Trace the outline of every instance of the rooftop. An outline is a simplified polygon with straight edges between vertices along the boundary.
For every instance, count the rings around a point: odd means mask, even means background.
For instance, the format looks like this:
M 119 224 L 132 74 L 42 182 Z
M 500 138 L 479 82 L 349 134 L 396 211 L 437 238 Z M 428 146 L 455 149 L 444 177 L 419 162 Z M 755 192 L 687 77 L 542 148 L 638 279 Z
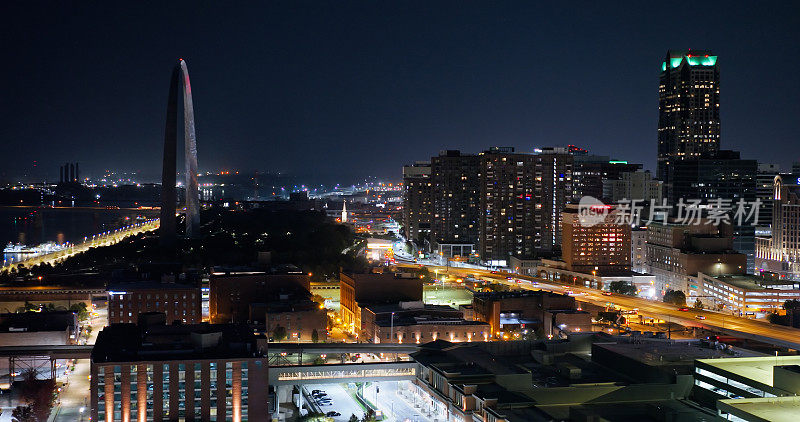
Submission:
M 770 356 L 768 357 L 749 357 L 733 358 L 711 359 L 703 359 L 698 361 L 726 372 L 745 378 L 758 381 L 773 387 L 773 367 L 777 366 L 796 365 L 800 364 L 800 356 Z
M 130 324 L 113 324 L 100 332 L 92 353 L 92 361 L 97 363 L 114 362 L 159 361 L 177 360 L 247 358 L 257 356 L 256 339 L 252 330 L 245 324 L 202 324 L 184 324 L 141 326 Z
M 719 400 L 718 405 L 719 409 L 726 412 L 732 413 L 736 416 L 741 417 L 749 416 L 748 420 L 780 422 L 793 422 L 797 420 L 797 415 L 800 415 L 800 397 L 794 396 L 789 396 L 785 397 L 761 398 L 737 399 L 729 399 Z

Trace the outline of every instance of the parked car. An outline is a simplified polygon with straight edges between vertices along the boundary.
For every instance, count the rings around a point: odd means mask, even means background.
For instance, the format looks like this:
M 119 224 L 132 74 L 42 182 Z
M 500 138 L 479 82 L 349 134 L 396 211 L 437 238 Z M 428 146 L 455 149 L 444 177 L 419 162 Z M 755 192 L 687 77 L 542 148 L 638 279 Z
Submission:
M 338 412 L 334 411 L 331 411 L 326 413 L 326 417 L 337 417 L 342 415 Z

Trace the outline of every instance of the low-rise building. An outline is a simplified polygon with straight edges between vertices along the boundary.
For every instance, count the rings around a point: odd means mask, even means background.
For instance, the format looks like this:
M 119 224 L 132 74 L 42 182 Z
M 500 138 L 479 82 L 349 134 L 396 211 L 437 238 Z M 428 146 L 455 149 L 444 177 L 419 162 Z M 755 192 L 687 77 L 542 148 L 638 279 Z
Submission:
M 747 254 L 736 252 L 733 248 L 733 231 L 729 224 L 714 225 L 707 221 L 701 221 L 696 224 L 651 223 L 647 229 L 647 272 L 655 276 L 655 284 L 656 296 L 661 296 L 669 290 L 681 291 L 689 295 L 689 278 L 700 273 L 719 275 L 742 275 L 747 273 Z
M 202 322 L 202 304 L 201 291 L 199 286 L 189 284 L 167 283 L 148 281 L 112 283 L 108 287 L 108 317 L 109 323 L 136 323 L 140 314 L 151 312 L 160 312 L 166 314 L 167 324 L 176 321 L 184 323 L 197 323 Z
M 359 304 L 390 304 L 405 301 L 422 301 L 422 280 L 412 274 L 399 273 L 395 274 L 378 274 L 340 273 L 340 313 L 343 325 L 352 333 L 359 335 L 362 327 L 361 316 L 362 312 Z
M 118 324 L 102 329 L 91 355 L 90 407 L 89 412 L 92 420 L 102 421 L 187 420 L 264 420 L 268 414 L 268 361 L 265 350 L 260 350 L 251 328 L 245 325 L 223 324 L 202 324 L 150 325 Z
M 697 276 L 690 278 L 689 291 L 686 302 L 693 303 L 698 299 L 707 306 L 716 309 L 724 309 L 748 316 L 763 317 L 768 313 L 779 311 L 786 300 L 800 300 L 800 286 L 797 281 L 769 278 L 751 275 L 735 275 L 713 276 L 699 272 Z
M 800 403 L 797 396 L 800 392 L 800 356 L 766 356 L 713 359 L 698 359 L 695 364 L 693 399 L 697 402 L 716 410 L 721 419 L 732 421 L 791 421 L 797 418 L 797 410 Z
M 328 320 L 327 311 L 316 302 L 303 295 L 285 295 L 265 303 L 250 303 L 250 321 L 258 329 L 262 329 L 276 341 L 319 341 L 323 342 L 327 340 L 327 328 Z M 286 336 L 283 338 L 275 338 L 276 332 Z
M 73 344 L 77 342 L 80 331 L 76 315 L 70 311 L 49 311 L 47 312 L 36 312 L 8 313 L 0 314 L 0 346 L 62 345 Z
M 401 302 L 395 304 L 379 305 L 361 304 L 361 310 L 362 332 L 361 337 L 366 341 L 377 343 L 423 343 L 440 339 L 455 342 L 486 341 L 490 335 L 490 327 L 488 323 L 466 320 L 461 311 L 442 305 L 427 305 L 420 302 Z
M 300 273 L 282 273 L 274 274 L 258 271 L 228 271 L 216 268 L 209 280 L 209 311 L 211 323 L 239 323 L 249 321 L 250 313 L 250 305 L 254 303 L 266 303 L 281 294 L 294 294 L 298 292 L 310 292 L 310 276 Z
M 422 345 L 419 352 L 411 356 L 419 365 L 410 388 L 401 389 L 399 396 L 414 403 L 416 408 L 429 420 L 464 421 L 519 422 L 565 420 L 648 420 L 657 415 L 664 420 L 713 420 L 714 412 L 685 404 L 681 401 L 687 398 L 692 388 L 692 359 L 684 356 L 709 357 L 722 353 L 711 349 L 702 350 L 694 345 L 673 346 L 663 341 L 638 352 L 628 353 L 628 358 L 620 359 L 622 351 L 610 350 L 603 362 L 594 360 L 592 343 L 607 343 L 611 340 L 607 335 L 571 335 L 567 340 L 499 342 L 455 343 L 440 340 Z M 680 365 L 659 360 L 659 356 L 677 357 L 682 352 Z M 658 354 L 660 349 L 670 349 L 669 353 Z M 641 349 L 644 344 L 630 345 Z
M 503 337 L 510 332 L 543 330 L 542 332 L 548 334 L 552 333 L 554 325 L 554 316 L 560 311 L 572 312 L 576 310 L 575 297 L 544 291 L 510 291 L 508 292 L 486 292 L 476 293 L 473 298 L 474 320 L 489 323 L 491 330 L 490 337 Z M 591 325 L 589 313 L 581 313 L 580 318 L 586 319 L 580 323 L 576 321 L 570 321 L 573 325 L 586 327 Z M 559 318 L 569 318 L 564 315 Z M 560 322 L 557 326 L 565 322 Z

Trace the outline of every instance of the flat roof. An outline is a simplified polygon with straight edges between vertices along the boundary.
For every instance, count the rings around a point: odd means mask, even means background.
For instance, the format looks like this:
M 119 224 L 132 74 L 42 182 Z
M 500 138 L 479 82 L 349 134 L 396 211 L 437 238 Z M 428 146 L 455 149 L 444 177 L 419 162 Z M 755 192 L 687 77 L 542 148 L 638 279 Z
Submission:
M 731 358 L 709 359 L 699 359 L 698 362 L 714 367 L 732 374 L 773 386 L 773 366 L 796 365 L 800 364 L 800 356 L 769 356 L 767 357 L 751 357 Z
M 787 396 L 783 397 L 739 399 L 726 399 L 717 401 L 719 409 L 740 417 L 750 416 L 746 420 L 781 422 L 795 422 L 800 414 L 800 397 L 794 396 Z
M 701 346 L 696 343 L 681 342 L 677 343 L 659 342 L 646 342 L 644 343 L 594 343 L 593 347 L 602 348 L 626 357 L 651 366 L 666 366 L 680 364 L 691 364 L 697 359 L 704 361 L 717 361 L 726 359 L 708 359 L 720 356 L 727 356 L 723 352 L 713 349 Z

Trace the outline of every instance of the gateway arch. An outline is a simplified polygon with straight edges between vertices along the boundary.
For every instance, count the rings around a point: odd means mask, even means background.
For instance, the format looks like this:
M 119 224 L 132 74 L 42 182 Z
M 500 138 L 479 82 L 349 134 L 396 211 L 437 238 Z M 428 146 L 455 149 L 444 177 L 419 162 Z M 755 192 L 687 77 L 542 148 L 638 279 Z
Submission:
M 190 80 L 186 63 L 183 59 L 179 59 L 172 72 L 168 98 L 163 157 L 160 226 L 160 241 L 162 248 L 166 251 L 174 250 L 177 238 L 176 225 L 176 181 L 178 101 L 178 93 L 179 87 L 183 87 L 185 176 L 186 227 L 185 232 L 187 238 L 193 238 L 199 236 L 199 198 L 197 174 L 198 170 L 194 115 Z

